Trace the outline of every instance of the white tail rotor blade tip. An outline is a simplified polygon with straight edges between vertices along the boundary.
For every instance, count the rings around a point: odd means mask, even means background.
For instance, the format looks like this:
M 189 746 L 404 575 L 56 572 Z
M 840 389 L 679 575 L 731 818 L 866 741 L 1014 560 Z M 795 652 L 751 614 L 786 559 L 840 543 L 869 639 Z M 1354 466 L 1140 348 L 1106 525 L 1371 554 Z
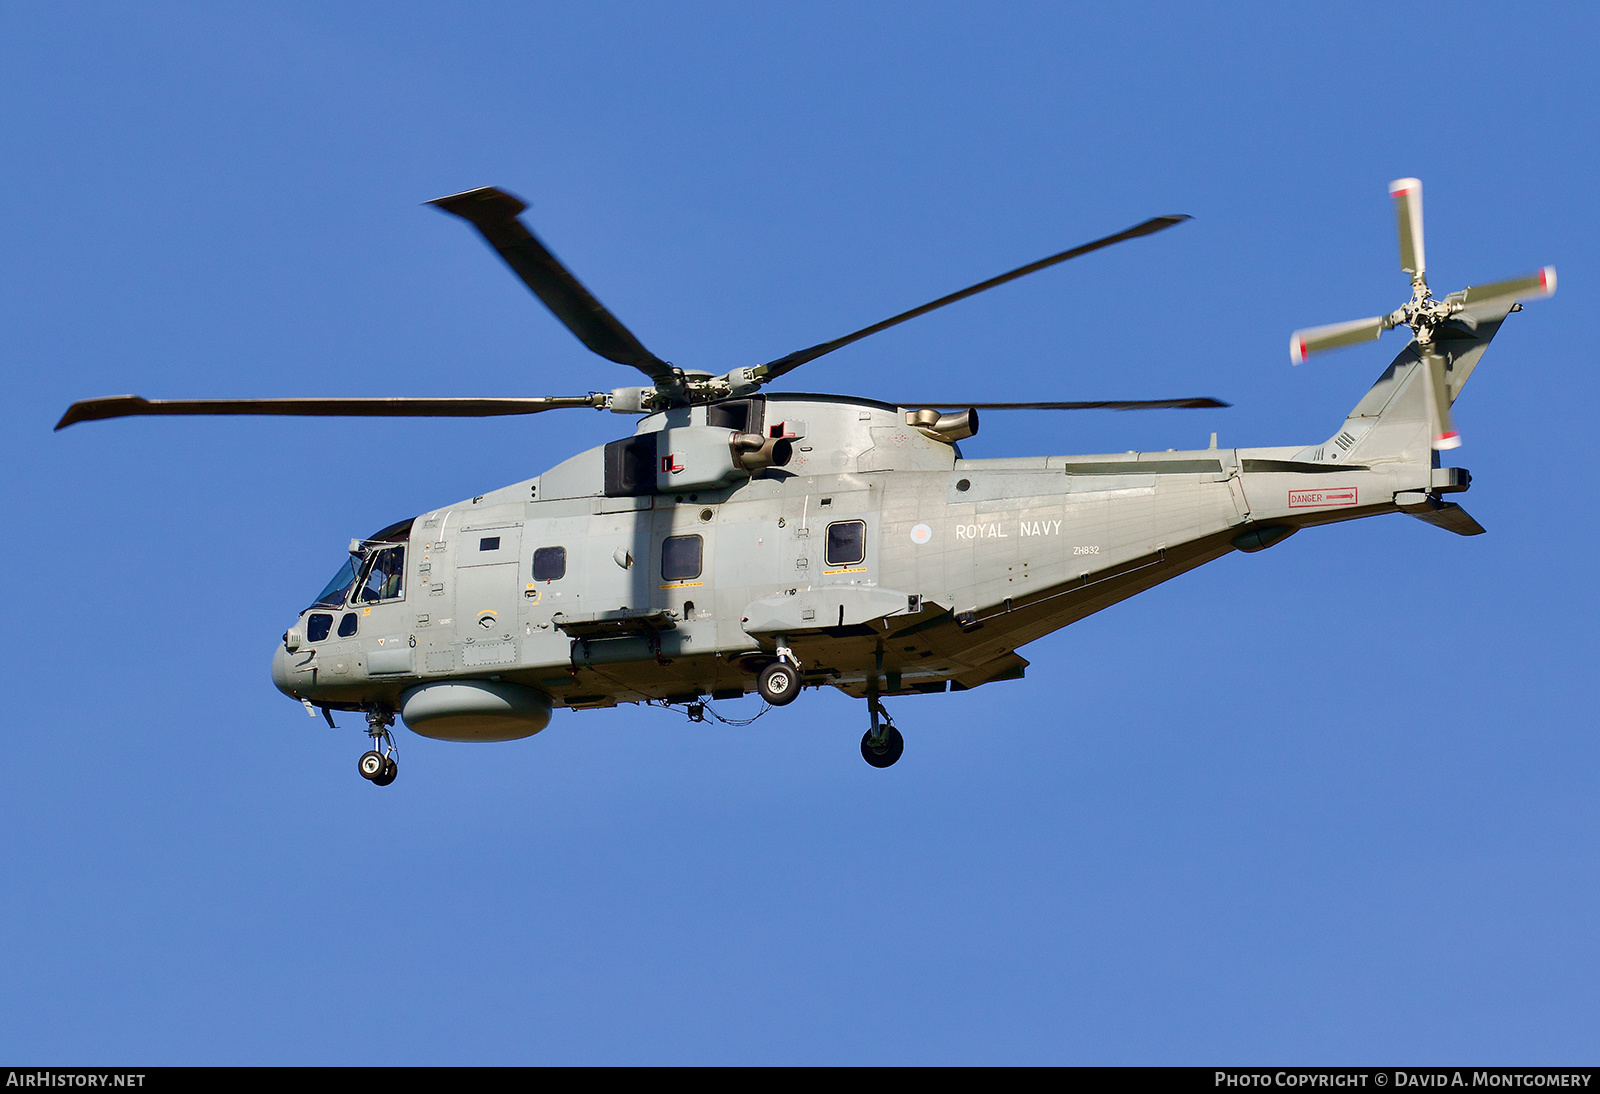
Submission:
M 1437 436 L 1432 447 L 1436 450 L 1447 450 L 1459 447 L 1462 443 L 1458 431 L 1450 431 Z
M 1304 362 L 1307 356 L 1307 349 L 1305 341 L 1298 331 L 1291 338 L 1291 359 L 1293 364 L 1297 365 Z
M 1405 196 L 1414 192 L 1420 194 L 1422 184 L 1418 178 L 1403 178 L 1392 181 L 1389 185 L 1389 192 L 1391 197 Z
M 1541 294 L 1547 297 L 1554 294 L 1557 284 L 1556 271 L 1553 266 L 1544 266 L 1539 272 L 1539 282 Z

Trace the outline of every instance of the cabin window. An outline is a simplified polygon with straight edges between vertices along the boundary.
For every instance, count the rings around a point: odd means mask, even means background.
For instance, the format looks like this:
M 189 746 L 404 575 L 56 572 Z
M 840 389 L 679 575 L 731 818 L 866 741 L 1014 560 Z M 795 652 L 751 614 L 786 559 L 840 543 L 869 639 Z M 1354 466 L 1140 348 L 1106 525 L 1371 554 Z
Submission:
M 500 548 L 500 537 L 486 537 L 480 538 L 479 549 L 482 552 L 487 552 L 498 551 Z
M 355 599 L 360 603 L 370 603 L 398 599 L 403 597 L 404 547 L 397 546 L 374 551 L 362 572 L 359 591 Z
M 865 523 L 861 521 L 834 522 L 827 526 L 826 563 L 831 566 L 849 565 L 862 562 L 865 557 Z
M 323 613 L 313 613 L 308 618 L 306 624 L 306 635 L 308 642 L 315 643 L 325 640 L 331 632 L 333 618 L 331 614 Z
M 352 611 L 344 615 L 339 623 L 338 634 L 340 638 L 348 638 L 356 635 L 359 621 L 357 614 Z
M 553 581 L 563 579 L 566 571 L 566 548 L 561 546 L 537 548 L 533 556 L 533 580 L 538 581 Z
M 661 574 L 663 580 L 671 581 L 692 579 L 700 576 L 702 569 L 703 539 L 698 535 L 668 537 L 663 543 Z

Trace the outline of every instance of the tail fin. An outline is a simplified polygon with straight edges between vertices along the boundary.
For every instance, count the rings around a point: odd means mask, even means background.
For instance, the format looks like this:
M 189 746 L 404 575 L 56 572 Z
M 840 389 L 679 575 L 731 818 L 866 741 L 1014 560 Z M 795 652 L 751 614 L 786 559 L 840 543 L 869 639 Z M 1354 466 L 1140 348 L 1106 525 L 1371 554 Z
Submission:
M 1407 344 L 1346 418 L 1340 429 L 1326 442 L 1303 450 L 1293 458 L 1307 462 L 1369 465 L 1412 461 L 1432 467 L 1439 436 L 1450 429 L 1446 416 L 1507 314 L 1521 307 L 1504 298 L 1475 313 L 1470 307 L 1438 325 L 1426 357 L 1415 340 Z

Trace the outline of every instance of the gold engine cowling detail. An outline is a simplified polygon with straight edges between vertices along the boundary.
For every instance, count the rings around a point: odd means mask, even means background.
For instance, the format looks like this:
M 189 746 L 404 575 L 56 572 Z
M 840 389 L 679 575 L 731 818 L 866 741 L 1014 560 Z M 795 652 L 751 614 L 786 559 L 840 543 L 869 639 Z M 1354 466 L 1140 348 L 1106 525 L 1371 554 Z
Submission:
M 737 432 L 715 427 L 689 426 L 663 430 L 658 434 L 656 482 L 658 492 L 669 492 L 714 487 L 737 481 L 766 468 L 786 465 L 792 453 L 792 442 L 781 438 L 765 438 L 758 434 Z
M 946 415 L 935 409 L 923 409 L 905 412 L 906 425 L 912 426 L 929 438 L 946 443 L 953 443 L 976 435 L 979 427 L 979 418 L 976 409 L 970 409 Z

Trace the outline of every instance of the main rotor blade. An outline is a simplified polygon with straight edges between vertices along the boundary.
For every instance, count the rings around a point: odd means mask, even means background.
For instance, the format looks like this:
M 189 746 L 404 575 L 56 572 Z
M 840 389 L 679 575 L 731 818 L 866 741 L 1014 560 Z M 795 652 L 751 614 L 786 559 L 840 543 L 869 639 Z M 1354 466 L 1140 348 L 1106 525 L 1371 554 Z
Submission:
M 1469 286 L 1459 294 L 1463 305 L 1474 305 L 1490 299 L 1509 298 L 1520 300 L 1544 298 L 1554 294 L 1556 287 L 1556 272 L 1553 266 L 1541 267 L 1537 273 L 1526 277 L 1476 286 Z
M 387 417 L 477 417 L 531 414 L 561 408 L 595 407 L 603 405 L 604 396 L 533 398 L 302 398 L 221 400 L 148 400 L 131 394 L 76 402 L 70 406 L 54 429 L 58 431 L 78 422 L 144 415 L 247 415 Z
M 1045 258 L 940 298 L 839 338 L 791 353 L 766 365 L 766 378 L 772 379 L 826 354 L 898 324 L 1018 278 L 1125 240 L 1152 234 L 1190 219 L 1188 215 L 1169 215 L 1150 219 L 1124 231 Z
M 1425 259 L 1422 212 L 1422 183 L 1416 178 L 1403 178 L 1390 182 L 1389 191 L 1395 202 L 1401 266 L 1402 270 L 1425 282 Z
M 901 405 L 934 408 L 965 408 L 991 410 L 1074 410 L 1107 409 L 1121 411 L 1155 409 L 1193 409 L 1226 408 L 1231 404 L 1207 397 L 1159 400 L 1087 401 L 997 402 L 933 401 L 906 403 Z
M 1302 363 L 1309 355 L 1338 347 L 1376 339 L 1387 329 L 1387 317 L 1380 316 L 1298 330 L 1291 335 L 1291 359 L 1294 364 Z
M 568 271 L 517 217 L 528 206 L 515 196 L 493 187 L 484 187 L 427 202 L 471 222 L 501 257 L 561 322 L 594 352 L 610 360 L 638 368 L 657 383 L 675 383 L 675 370 L 654 355 Z

